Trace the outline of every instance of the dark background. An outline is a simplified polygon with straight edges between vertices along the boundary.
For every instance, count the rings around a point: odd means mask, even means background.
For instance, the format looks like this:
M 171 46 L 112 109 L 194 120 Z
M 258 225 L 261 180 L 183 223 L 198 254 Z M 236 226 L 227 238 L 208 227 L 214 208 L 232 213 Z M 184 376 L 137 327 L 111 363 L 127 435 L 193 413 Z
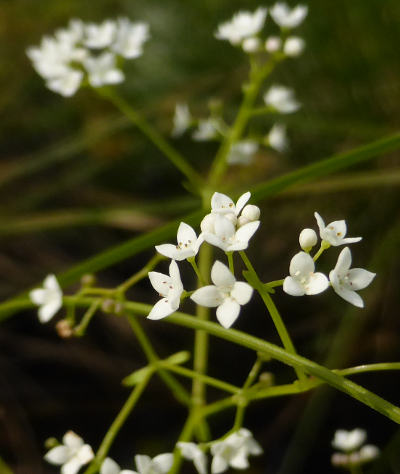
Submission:
M 247 71 L 246 56 L 212 37 L 217 25 L 240 9 L 252 10 L 261 5 L 255 1 L 217 0 L 77 1 L 2 0 L 0 4 L 0 294 L 3 300 L 39 283 L 47 273 L 62 271 L 88 257 L 185 213 L 188 203 L 179 173 L 111 106 L 86 89 L 67 100 L 47 90 L 25 56 L 25 49 L 75 16 L 89 22 L 120 16 L 149 22 L 152 36 L 142 57 L 126 64 L 127 81 L 119 87 L 120 93 L 145 114 L 160 131 L 169 135 L 175 102 L 188 101 L 195 116 L 206 116 L 209 99 L 223 98 L 228 119 L 240 100 L 240 88 Z M 363 241 L 353 248 L 355 266 L 365 267 L 379 274 L 369 289 L 361 293 L 367 305 L 365 310 L 354 309 L 331 291 L 317 297 L 297 299 L 278 291 L 275 300 L 301 354 L 334 368 L 369 363 L 399 360 L 399 231 L 398 206 L 400 175 L 397 153 L 389 154 L 330 178 L 296 188 L 262 204 L 262 223 L 249 252 L 265 282 L 285 276 L 291 256 L 298 251 L 297 236 L 302 227 L 316 227 L 313 214 L 316 209 L 328 222 L 346 217 L 350 236 L 363 235 Z M 284 156 L 264 150 L 250 168 L 231 170 L 225 183 L 237 186 L 257 182 L 394 133 L 399 129 L 399 37 L 400 3 L 396 0 L 309 0 L 309 16 L 298 32 L 308 43 L 303 57 L 285 62 L 272 79 L 294 88 L 303 106 L 300 112 L 285 118 L 291 139 L 291 151 Z M 0 331 L 0 455 L 19 474 L 57 472 L 42 461 L 44 440 L 72 429 L 96 448 L 129 392 L 119 384 L 122 378 L 146 362 L 124 318 L 98 315 L 83 340 L 61 340 L 55 333 L 54 324 L 40 325 L 33 311 L 19 314 L 2 324 Z M 245 423 L 265 449 L 265 455 L 252 461 L 250 472 L 289 474 L 332 472 L 330 441 L 336 428 L 367 428 L 370 442 L 386 449 L 381 459 L 368 473 L 400 473 L 399 433 L 394 423 L 345 395 L 327 389 L 300 396 L 261 402 L 249 408 Z M 134 453 L 156 454 L 172 450 L 186 414 L 156 378 L 118 438 L 110 453 L 123 467 L 130 467 Z M 210 373 L 241 385 L 253 361 L 253 353 L 213 339 L 210 355 Z M 192 346 L 192 333 L 166 324 L 143 321 L 161 357 Z M 243 312 L 235 326 L 272 342 L 280 342 L 257 297 Z M 357 376 L 354 380 L 399 405 L 399 376 L 394 372 Z M 139 269 L 153 253 L 149 252 L 99 273 L 100 285 L 113 287 Z M 185 137 L 175 143 L 198 170 L 206 170 L 216 150 L 216 144 L 198 144 Z M 233 412 L 225 412 L 211 421 L 216 438 L 231 427 Z M 155 302 L 155 294 L 146 280 L 129 295 L 137 301 Z M 292 371 L 275 362 L 265 365 L 281 383 L 292 379 Z M 335 263 L 338 252 L 331 250 L 321 262 L 326 273 Z M 273 121 L 269 117 L 254 126 L 267 132 Z M 165 262 L 159 271 L 168 270 Z M 211 400 L 218 395 L 210 390 Z

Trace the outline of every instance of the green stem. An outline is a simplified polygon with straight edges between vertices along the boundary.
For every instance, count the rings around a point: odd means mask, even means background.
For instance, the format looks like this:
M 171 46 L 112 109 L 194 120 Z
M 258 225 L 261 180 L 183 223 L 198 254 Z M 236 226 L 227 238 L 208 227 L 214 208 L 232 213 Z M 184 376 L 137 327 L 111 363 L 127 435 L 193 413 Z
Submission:
M 149 362 L 154 365 L 160 377 L 171 390 L 173 394 L 177 399 L 177 400 L 186 405 L 190 405 L 190 397 L 186 390 L 171 374 L 164 370 L 159 362 L 160 360 L 150 341 L 139 322 L 137 320 L 135 316 L 127 314 L 126 316 L 131 327 Z
M 208 181 L 212 187 L 217 186 L 228 165 L 226 159 L 231 148 L 234 143 L 239 140 L 246 126 L 251 115 L 251 110 L 257 98 L 263 82 L 273 70 L 278 59 L 270 60 L 270 61 L 258 69 L 252 67 L 250 75 L 250 83 L 245 86 L 245 91 L 242 103 L 237 114 L 236 119 L 227 136 L 220 148 L 216 156 L 211 168 Z
M 317 252 L 314 256 L 313 258 L 314 262 L 318 260 L 318 259 L 322 254 L 322 253 L 330 247 L 330 245 L 327 241 L 323 240 L 322 239 L 319 250 Z
M 156 253 L 143 268 L 115 289 L 115 293 L 120 294 L 124 294 L 130 287 L 134 285 L 147 276 L 150 271 L 161 261 L 165 258 L 161 255 Z
M 0 470 L 1 474 L 13 474 L 13 472 L 4 461 L 0 458 Z
M 185 423 L 181 433 L 177 441 L 186 442 L 191 440 L 193 433 L 197 420 L 197 416 L 192 411 L 188 416 Z M 175 446 L 174 455 L 174 461 L 172 466 L 168 474 L 174 474 L 178 473 L 182 462 L 182 457 L 180 449 Z
M 127 117 L 171 162 L 178 169 L 182 172 L 191 183 L 197 192 L 202 188 L 202 178 L 178 151 L 165 140 L 143 117 L 111 88 L 104 88 L 95 89 L 101 96 L 107 99 Z
M 74 329 L 74 334 L 79 337 L 82 337 L 85 333 L 88 326 L 91 320 L 95 314 L 101 304 L 102 300 L 98 299 L 99 300 L 94 301 L 89 308 L 85 313 L 79 325 L 77 325 Z
M 152 374 L 150 371 L 149 374 L 136 386 L 113 422 L 106 434 L 93 460 L 89 466 L 84 472 L 84 474 L 93 474 L 98 472 L 103 461 L 107 455 L 115 438 L 135 406 L 151 378 Z
M 204 284 L 204 281 L 201 274 L 196 262 L 195 257 L 191 257 L 186 260 L 191 264 L 191 265 L 196 274 L 196 275 L 201 286 L 205 285 Z
M 260 280 L 255 270 L 244 251 L 241 251 L 240 254 L 248 270 L 244 275 L 251 285 L 257 290 L 268 310 L 284 346 L 287 351 L 294 354 L 297 353 L 293 343 L 278 310 L 275 305 L 270 295 L 263 284 Z M 304 381 L 306 378 L 303 369 L 295 368 L 296 373 L 299 380 Z
M 265 286 L 269 287 L 270 288 L 279 287 L 277 286 L 282 286 L 284 281 L 282 278 L 281 280 L 277 280 L 266 283 L 265 282 Z
M 226 252 L 226 253 L 228 260 L 229 268 L 232 274 L 234 275 L 234 265 L 233 256 L 233 252 Z

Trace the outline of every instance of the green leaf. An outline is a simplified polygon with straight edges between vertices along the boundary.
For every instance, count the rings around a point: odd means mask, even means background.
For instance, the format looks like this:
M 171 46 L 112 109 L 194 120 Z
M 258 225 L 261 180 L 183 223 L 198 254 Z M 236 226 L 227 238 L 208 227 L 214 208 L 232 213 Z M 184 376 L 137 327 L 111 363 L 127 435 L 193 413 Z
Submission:
M 165 358 L 165 362 L 166 362 L 173 365 L 179 365 L 184 363 L 190 360 L 191 355 L 189 351 L 181 351 L 179 352 L 174 354 L 166 359 Z

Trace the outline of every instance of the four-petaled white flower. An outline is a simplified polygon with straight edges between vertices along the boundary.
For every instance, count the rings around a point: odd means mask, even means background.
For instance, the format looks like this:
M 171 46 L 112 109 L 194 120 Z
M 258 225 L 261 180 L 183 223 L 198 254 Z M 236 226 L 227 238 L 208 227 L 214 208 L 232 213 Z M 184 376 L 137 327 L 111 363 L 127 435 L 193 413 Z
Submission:
M 193 120 L 188 106 L 186 103 L 181 103 L 175 105 L 175 111 L 173 120 L 173 124 L 172 137 L 178 137 L 184 134 L 188 129 L 190 127 Z
M 115 84 L 123 82 L 124 78 L 123 72 L 116 67 L 116 58 L 114 54 L 109 52 L 105 52 L 96 57 L 88 57 L 84 62 L 84 64 L 88 73 L 88 78 L 89 82 L 92 87 L 100 87 L 109 84 Z
M 248 192 L 241 195 L 235 205 L 231 198 L 223 193 L 215 192 L 211 199 L 211 213 L 226 214 L 233 213 L 237 217 L 240 213 L 250 198 L 252 193 Z
M 319 228 L 320 234 L 321 239 L 327 242 L 333 246 L 339 246 L 344 244 L 348 244 L 358 242 L 363 239 L 361 238 L 363 237 L 345 238 L 347 232 L 347 228 L 345 220 L 335 221 L 332 222 L 327 225 L 325 225 L 324 221 L 320 215 L 316 212 L 313 213 L 315 217 Z
M 284 279 L 283 290 L 287 293 L 293 296 L 313 295 L 318 294 L 326 290 L 329 285 L 328 278 L 323 273 L 315 272 L 315 264 L 311 256 L 305 252 L 298 252 L 291 260 L 289 270 L 290 276 L 288 276 Z
M 335 268 L 330 272 L 329 277 L 330 281 L 335 292 L 344 299 L 350 303 L 363 309 L 364 305 L 362 298 L 355 292 L 365 288 L 372 282 L 376 274 L 361 268 L 356 268 L 350 269 L 352 259 L 350 249 L 346 246 L 341 252 L 338 258 Z
M 341 429 L 337 430 L 334 435 L 334 439 L 332 441 L 332 446 L 336 449 L 338 449 L 344 452 L 348 452 L 353 451 L 359 448 L 365 441 L 367 437 L 367 434 L 365 430 L 360 428 L 356 428 L 350 431 Z
M 109 457 L 105 458 L 101 466 L 100 470 L 100 474 L 137 474 L 135 471 L 131 470 L 121 470 L 119 465 L 113 460 Z
M 172 260 L 169 267 L 169 276 L 158 272 L 149 272 L 148 276 L 153 287 L 163 298 L 156 303 L 147 317 L 150 319 L 156 320 L 161 319 L 175 312 L 179 307 L 181 295 L 183 291 L 183 287 L 178 266 L 175 260 Z
M 239 141 L 232 146 L 227 158 L 227 162 L 232 165 L 240 164 L 243 165 L 248 165 L 252 162 L 254 154 L 258 151 L 258 144 L 254 141 L 249 139 L 247 140 Z
M 119 18 L 117 24 L 117 29 L 114 43 L 112 44 L 111 49 L 116 53 L 124 58 L 131 59 L 137 58 L 143 54 L 143 45 L 150 37 L 148 24 L 143 22 L 137 22 L 135 23 L 126 18 Z
M 228 40 L 231 44 L 236 45 L 240 43 L 245 39 L 253 36 L 260 32 L 264 25 L 267 14 L 267 9 L 259 7 L 254 13 L 246 11 L 241 11 L 234 15 L 230 21 L 223 23 L 219 25 L 215 37 L 222 40 Z
M 38 315 L 40 322 L 45 323 L 49 321 L 59 310 L 62 306 L 62 302 L 63 294 L 55 276 L 56 275 L 50 274 L 45 279 L 43 283 L 43 288 L 40 288 L 32 290 L 29 295 L 32 302 L 40 307 L 38 311 Z
M 63 445 L 57 446 L 51 449 L 44 457 L 45 460 L 54 465 L 62 465 L 61 470 L 61 474 L 76 474 L 82 466 L 90 462 L 94 458 L 94 454 L 90 445 L 84 443 L 81 437 L 80 437 L 72 431 L 68 431 L 63 438 Z
M 301 104 L 295 99 L 293 90 L 284 86 L 278 85 L 272 85 L 268 91 L 264 94 L 263 98 L 266 105 L 271 107 L 280 113 L 286 114 L 291 113 L 296 111 L 300 108 Z
M 216 315 L 218 320 L 223 327 L 228 328 L 233 324 L 239 315 L 241 305 L 247 304 L 250 300 L 254 289 L 247 282 L 238 282 L 230 271 L 223 263 L 216 261 L 213 266 L 211 272 L 211 279 L 214 285 L 209 285 L 198 289 L 191 295 L 191 299 L 201 306 L 212 307 L 217 307 Z
M 105 20 L 103 23 L 99 24 L 90 23 L 85 26 L 85 37 L 84 44 L 89 47 L 95 49 L 101 49 L 107 47 L 111 45 L 114 39 L 116 32 L 116 25 L 115 21 L 111 20 Z
M 284 2 L 277 2 L 270 10 L 270 14 L 273 19 L 278 26 L 289 29 L 294 28 L 300 25 L 303 21 L 307 15 L 308 11 L 308 7 L 304 5 L 298 5 L 292 9 Z
M 164 453 L 154 457 L 153 459 L 146 455 L 136 455 L 135 460 L 137 471 L 135 474 L 165 474 L 171 469 L 173 462 L 173 454 L 169 453 Z
M 263 451 L 260 445 L 254 439 L 250 431 L 242 427 L 241 429 L 233 433 L 222 441 L 214 442 L 211 447 L 211 452 L 213 456 L 211 471 L 212 474 L 218 474 L 224 472 L 230 467 L 237 469 L 245 469 L 249 467 L 248 456 L 251 455 L 260 455 Z
M 266 140 L 269 146 L 277 151 L 282 153 L 288 149 L 288 140 L 286 132 L 286 126 L 282 124 L 274 124 L 266 138 Z
M 177 236 L 177 245 L 169 244 L 163 244 L 155 247 L 158 252 L 163 255 L 174 260 L 181 261 L 194 256 L 197 255 L 200 246 L 204 240 L 203 236 L 201 234 L 198 238 L 192 227 L 185 223 L 181 222 L 178 229 Z
M 200 449 L 198 445 L 192 442 L 177 442 L 177 447 L 181 450 L 182 457 L 193 462 L 199 474 L 207 474 L 207 459 L 205 453 Z
M 220 133 L 220 129 L 221 129 L 219 121 L 216 118 L 210 117 L 211 118 L 199 120 L 197 128 L 193 131 L 192 138 L 196 141 L 208 141 L 217 138 Z

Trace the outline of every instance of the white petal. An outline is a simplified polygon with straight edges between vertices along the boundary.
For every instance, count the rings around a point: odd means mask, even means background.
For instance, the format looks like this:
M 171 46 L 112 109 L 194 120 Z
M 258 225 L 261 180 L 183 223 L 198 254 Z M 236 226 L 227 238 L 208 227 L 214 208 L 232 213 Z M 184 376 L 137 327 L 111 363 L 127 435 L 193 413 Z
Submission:
M 236 453 L 232 457 L 229 462 L 231 466 L 235 469 L 246 469 L 249 467 L 249 463 L 247 457 L 247 451 L 244 446 L 243 448 L 238 449 Z
M 229 328 L 235 321 L 239 315 L 240 311 L 240 305 L 235 301 L 229 298 L 227 298 L 217 309 L 216 314 L 217 318 L 221 325 L 225 328 Z
M 195 468 L 196 468 L 199 474 L 207 474 L 207 458 L 204 452 L 201 452 L 195 456 L 194 460 L 193 460 Z
M 153 458 L 152 463 L 156 468 L 158 472 L 160 471 L 163 473 L 167 473 L 171 468 L 173 463 L 173 459 L 174 457 L 172 453 L 163 453 Z
M 226 460 L 220 455 L 215 455 L 213 458 L 211 466 L 211 473 L 214 474 L 219 474 L 227 470 L 228 468 L 228 464 Z
M 114 461 L 110 458 L 105 458 L 105 459 L 102 464 L 100 470 L 100 474 L 120 474 L 120 466 Z
M 83 439 L 74 432 L 70 430 L 64 435 L 62 440 L 64 445 L 74 450 L 76 450 L 80 448 L 84 445 L 84 443 Z
M 62 466 L 61 470 L 61 474 L 77 474 L 82 465 L 82 463 L 75 457 Z
M 202 452 L 198 446 L 198 445 L 192 442 L 179 442 L 178 441 L 177 446 L 180 450 L 183 458 L 190 460 L 193 460 L 196 455 L 200 452 Z
M 234 212 L 235 206 L 231 198 L 230 198 L 224 194 L 216 192 L 212 196 L 211 200 L 211 204 L 212 212 L 219 212 L 223 213 L 230 212 Z
M 357 307 L 362 308 L 364 307 L 364 304 L 362 298 L 354 291 L 346 289 L 341 286 L 338 286 L 332 285 L 335 292 L 345 300 L 350 303 Z
M 310 278 L 306 286 L 306 291 L 305 291 L 307 295 L 313 295 L 318 294 L 324 291 L 328 288 L 329 284 L 329 281 L 327 277 L 322 273 L 314 273 L 312 274 L 311 274 Z
M 61 307 L 62 305 L 62 301 L 55 299 L 56 300 L 52 300 L 48 303 L 41 306 L 38 311 L 38 316 L 41 323 L 45 323 L 52 319 L 52 318 L 58 311 Z
M 149 319 L 154 320 L 158 320 L 170 315 L 171 314 L 176 311 L 176 310 L 177 309 L 172 307 L 170 301 L 165 298 L 163 298 L 160 300 L 155 304 L 147 317 Z
M 159 294 L 165 297 L 168 293 L 168 288 L 173 285 L 171 277 L 161 273 L 157 272 L 149 272 L 148 276 L 153 287 Z
M 234 299 L 241 305 L 247 304 L 250 300 L 252 296 L 253 292 L 253 289 L 248 283 L 244 282 L 235 282 L 233 288 L 231 292 L 231 297 Z
M 49 274 L 45 279 L 43 283 L 44 288 L 57 291 L 61 291 L 60 287 L 56 278 L 54 274 Z
M 376 274 L 361 268 L 354 268 L 349 271 L 349 278 L 351 282 L 351 286 L 355 291 L 363 289 L 367 287 L 372 281 L 376 275 Z
M 177 234 L 177 238 L 178 244 L 181 242 L 186 243 L 189 241 L 193 244 L 197 239 L 196 233 L 195 232 L 193 228 L 187 224 L 183 222 L 181 222 L 178 229 Z
M 212 233 L 204 233 L 203 236 L 205 241 L 212 245 L 217 247 L 225 251 L 228 251 L 229 243 L 228 243 Z
M 350 249 L 346 246 L 340 253 L 335 267 L 335 271 L 341 274 L 348 271 L 350 267 L 352 262 L 352 258 Z
M 32 302 L 37 305 L 42 305 L 44 302 L 46 298 L 48 291 L 42 288 L 38 289 L 35 289 L 30 292 L 29 295 Z
M 345 220 L 341 220 L 337 221 L 334 221 L 329 224 L 328 224 L 327 228 L 334 231 L 339 238 L 343 238 L 345 236 L 347 232 L 347 228 Z
M 235 214 L 238 216 L 243 208 L 250 198 L 251 197 L 251 193 L 249 192 L 247 192 L 242 195 L 239 198 L 236 204 Z
M 228 288 L 232 288 L 236 280 L 234 276 L 231 272 L 228 267 L 221 262 L 217 260 L 213 265 L 211 272 L 211 279 L 217 287 Z
M 140 474 L 145 474 L 151 463 L 151 459 L 149 456 L 145 455 L 136 455 L 135 457 L 135 461 L 137 469 Z
M 162 245 L 155 246 L 156 250 L 162 255 L 166 256 L 166 257 L 171 259 L 180 261 L 186 259 L 186 251 L 184 255 L 184 251 L 183 253 L 181 249 L 178 249 L 176 245 L 170 244 L 160 244 Z
M 354 243 L 358 242 L 362 240 L 362 237 L 358 237 L 350 238 L 351 237 L 342 239 L 341 244 L 347 244 Z
M 215 285 L 209 285 L 204 287 L 200 288 L 193 293 L 190 297 L 196 304 L 207 307 L 216 307 L 220 305 L 223 301 L 223 297 L 222 297 L 221 293 Z
M 94 454 L 92 449 L 90 445 L 86 444 L 81 447 L 76 455 L 77 459 L 83 464 L 85 464 L 92 460 L 94 458 Z
M 63 446 L 58 446 L 51 449 L 44 457 L 45 460 L 50 463 L 56 465 L 60 465 L 64 464 L 69 460 L 70 456 L 70 450 L 68 447 L 61 445 Z
M 315 267 L 314 261 L 310 255 L 306 253 L 301 251 L 294 256 L 291 260 L 289 270 L 290 275 L 294 277 L 298 275 L 308 275 L 314 271 Z
M 174 260 L 172 260 L 169 267 L 169 273 L 170 275 L 174 286 L 179 286 L 183 288 L 180 276 L 179 268 L 177 264 Z
M 215 232 L 216 236 L 224 242 L 229 243 L 230 239 L 235 235 L 235 227 L 233 223 L 227 218 L 222 215 L 218 214 L 216 216 L 214 227 L 215 225 Z
M 321 232 L 325 229 L 325 225 L 324 221 L 320 215 L 316 212 L 314 212 L 314 215 L 316 219 L 319 228 L 321 239 L 322 237 Z
M 247 243 L 257 230 L 260 224 L 260 221 L 255 221 L 251 222 L 248 222 L 250 223 L 244 225 L 238 229 L 235 235 L 235 240 L 239 241 L 240 242 L 245 242 Z
M 289 276 L 284 279 L 283 287 L 283 291 L 292 296 L 302 296 L 306 293 L 303 287 L 295 278 Z

